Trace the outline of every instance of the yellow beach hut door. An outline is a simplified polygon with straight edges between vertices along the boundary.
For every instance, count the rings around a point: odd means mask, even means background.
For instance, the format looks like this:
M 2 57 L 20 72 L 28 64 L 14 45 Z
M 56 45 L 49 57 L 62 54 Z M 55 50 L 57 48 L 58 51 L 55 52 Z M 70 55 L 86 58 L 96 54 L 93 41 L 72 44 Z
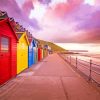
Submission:
M 17 46 L 17 73 L 19 73 L 23 71 L 24 69 L 28 68 L 28 46 L 27 42 L 25 38 L 25 36 L 22 36 L 19 41 L 18 45 Z

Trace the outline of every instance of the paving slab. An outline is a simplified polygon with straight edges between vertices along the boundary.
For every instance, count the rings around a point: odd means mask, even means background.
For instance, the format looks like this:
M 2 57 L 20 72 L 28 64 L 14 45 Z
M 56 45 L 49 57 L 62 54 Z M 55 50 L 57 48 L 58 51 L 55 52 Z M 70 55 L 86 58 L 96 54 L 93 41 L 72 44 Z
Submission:
M 68 78 L 70 77 L 63 77 L 62 79 L 64 86 L 66 93 L 67 91 L 68 96 L 68 100 L 100 100 L 100 93 L 88 83 L 83 79 L 74 77 Z

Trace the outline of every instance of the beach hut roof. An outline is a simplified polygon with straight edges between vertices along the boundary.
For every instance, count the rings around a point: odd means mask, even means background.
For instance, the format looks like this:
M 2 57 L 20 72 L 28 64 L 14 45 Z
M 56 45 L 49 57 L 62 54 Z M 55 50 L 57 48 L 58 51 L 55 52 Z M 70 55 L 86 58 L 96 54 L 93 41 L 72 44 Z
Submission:
M 10 22 L 8 18 L 4 18 L 6 19 L 0 20 L 0 24 L 6 23 L 7 22 L 10 27 L 12 31 L 15 36 L 15 37 L 17 40 L 18 42 L 18 38 Z
M 8 18 L 8 16 L 7 12 L 3 11 L 0 10 L 0 20 L 2 20 L 6 18 Z
M 16 32 L 25 32 L 26 31 L 25 28 L 22 28 L 24 27 L 17 22 L 14 23 L 16 23 L 15 28 L 16 28 Z
M 16 33 L 16 23 L 14 19 L 15 18 L 9 18 L 9 19 L 14 30 Z
M 23 32 L 21 33 L 16 32 L 16 34 L 18 38 L 19 40 L 23 34 Z
M 28 45 L 29 45 L 29 41 L 27 36 L 26 33 L 27 32 L 16 32 L 16 34 L 19 40 L 24 34 L 26 36 L 24 36 L 26 40 Z

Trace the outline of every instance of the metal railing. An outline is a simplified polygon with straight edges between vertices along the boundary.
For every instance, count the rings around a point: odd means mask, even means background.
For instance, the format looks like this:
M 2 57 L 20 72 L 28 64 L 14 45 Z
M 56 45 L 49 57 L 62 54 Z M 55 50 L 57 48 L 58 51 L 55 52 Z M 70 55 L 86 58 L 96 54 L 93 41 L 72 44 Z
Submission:
M 100 65 L 99 65 L 95 63 L 92 62 L 94 61 L 90 59 L 89 61 L 84 60 L 80 59 L 76 56 L 77 57 L 67 56 L 67 54 L 65 58 L 65 56 L 62 55 L 64 54 L 60 54 L 61 57 L 71 65 L 75 67 L 75 68 L 79 70 L 84 74 L 87 76 L 88 76 L 88 80 L 90 81 L 94 81 L 95 82 L 100 86 Z

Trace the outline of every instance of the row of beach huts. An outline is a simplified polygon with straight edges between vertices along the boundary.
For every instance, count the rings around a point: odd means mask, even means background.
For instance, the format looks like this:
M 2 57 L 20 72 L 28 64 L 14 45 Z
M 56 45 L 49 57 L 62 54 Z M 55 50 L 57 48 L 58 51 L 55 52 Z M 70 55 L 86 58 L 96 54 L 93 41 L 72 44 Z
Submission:
M 39 41 L 39 40 L 33 37 L 32 34 L 21 25 L 12 18 L 9 17 L 7 13 L 7 12 L 0 11 L 0 85 L 6 82 L 10 79 L 14 77 L 18 74 L 20 73 L 24 70 L 30 67 L 34 64 L 35 64 L 40 61 L 47 56 L 50 50 L 48 49 L 48 45 L 42 45 Z

